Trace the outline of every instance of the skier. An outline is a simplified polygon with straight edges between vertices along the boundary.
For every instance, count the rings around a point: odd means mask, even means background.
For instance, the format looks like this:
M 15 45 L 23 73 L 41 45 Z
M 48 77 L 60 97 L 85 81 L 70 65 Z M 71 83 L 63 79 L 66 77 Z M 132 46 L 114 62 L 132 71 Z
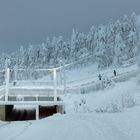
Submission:
M 101 80 L 101 74 L 98 75 L 99 80 Z
M 116 70 L 114 70 L 114 76 L 116 76 Z

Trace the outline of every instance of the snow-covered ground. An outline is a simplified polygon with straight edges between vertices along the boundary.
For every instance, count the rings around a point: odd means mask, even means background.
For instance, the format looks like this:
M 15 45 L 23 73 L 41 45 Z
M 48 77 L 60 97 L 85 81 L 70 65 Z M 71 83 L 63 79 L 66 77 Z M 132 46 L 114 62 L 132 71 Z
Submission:
M 103 113 L 92 113 L 80 114 L 82 113 L 67 115 L 61 115 L 57 114 L 52 117 L 42 120 L 38 121 L 14 122 L 7 124 L 1 124 L 0 127 L 0 139 L 3 140 L 47 140 L 45 139 L 52 140 L 93 140 L 91 139 L 98 140 L 139 140 L 140 136 L 139 129 L 140 131 L 140 123 L 139 119 L 140 113 L 140 107 L 133 107 L 135 108 L 125 110 L 124 112 L 118 113 L 109 113 L 111 114 L 106 113 L 102 114 Z
M 87 67 L 79 69 L 74 69 L 70 71 L 67 71 L 67 74 L 66 79 L 67 85 L 68 87 L 75 86 L 83 85 L 87 83 L 94 83 L 98 81 L 99 80 L 98 76 L 100 73 L 102 77 L 108 76 L 106 77 L 113 78 L 114 76 L 113 71 L 116 70 L 117 74 L 117 76 L 119 76 L 126 73 L 134 71 L 138 70 L 137 69 L 137 65 L 128 66 L 120 67 L 122 68 L 117 67 L 113 67 L 106 69 L 101 70 L 97 69 L 97 66 L 96 65 L 92 65 Z
M 60 115 L 62 114 L 56 114 L 53 116 L 37 121 L 10 122 L 0 122 L 0 140 L 47 140 L 45 139 L 52 140 L 112 140 L 140 140 L 140 134 L 139 132 L 140 128 L 140 123 L 139 119 L 140 113 L 140 84 L 135 76 L 127 81 L 123 82 L 114 83 L 109 86 L 103 90 L 98 91 L 94 92 L 90 91 L 88 94 L 82 93 L 84 94 L 69 94 L 62 96 L 65 103 L 65 108 L 66 114 Z M 92 80 L 97 81 L 99 80 L 92 77 L 97 77 L 99 73 L 104 74 L 112 79 L 114 67 L 107 70 L 95 72 L 92 73 L 92 67 L 83 69 L 79 70 L 79 75 L 81 76 L 75 76 L 78 75 L 78 70 L 69 71 L 69 75 L 76 75 L 71 77 L 71 81 L 78 83 L 78 80 L 81 82 L 80 78 L 78 79 L 77 77 L 83 78 L 91 75 L 87 81 L 91 79 Z M 116 69 L 118 75 L 122 75 L 125 73 L 137 70 L 137 66 L 135 65 L 129 67 L 121 68 Z
M 106 89 L 99 91 L 93 93 L 92 91 L 88 94 L 75 94 L 73 95 L 69 94 L 63 97 L 64 102 L 65 100 L 66 108 L 66 112 L 68 113 L 87 112 L 92 112 L 96 111 L 103 112 L 114 112 L 121 111 L 125 108 L 127 107 L 131 107 L 137 104 L 140 104 L 140 96 L 139 91 L 140 93 L 140 88 L 138 84 L 138 82 L 136 78 L 132 78 L 131 80 L 124 82 L 117 83 Z

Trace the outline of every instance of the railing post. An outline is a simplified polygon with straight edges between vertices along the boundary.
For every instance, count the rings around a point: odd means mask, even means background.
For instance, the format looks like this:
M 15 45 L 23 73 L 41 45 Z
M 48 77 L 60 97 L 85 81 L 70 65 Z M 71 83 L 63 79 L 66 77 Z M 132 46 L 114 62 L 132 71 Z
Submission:
M 38 102 L 38 95 L 36 95 L 36 102 Z
M 9 88 L 10 75 L 10 69 L 8 67 L 6 70 L 6 88 L 5 97 L 5 101 L 8 101 Z
M 36 120 L 39 120 L 39 105 L 36 105 Z
M 53 76 L 54 88 L 54 101 L 57 101 L 57 87 L 56 74 L 56 69 L 54 67 L 53 72 Z
M 66 92 L 66 72 L 65 74 L 66 70 L 65 72 L 65 66 L 64 68 L 64 95 Z
M 16 82 L 17 78 L 17 63 L 14 68 L 14 79 Z

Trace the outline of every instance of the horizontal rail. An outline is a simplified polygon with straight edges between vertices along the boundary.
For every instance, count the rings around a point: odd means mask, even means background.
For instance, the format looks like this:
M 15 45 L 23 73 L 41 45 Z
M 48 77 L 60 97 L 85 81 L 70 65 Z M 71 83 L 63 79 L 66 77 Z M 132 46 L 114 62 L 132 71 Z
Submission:
M 0 101 L 0 105 L 39 105 L 50 106 L 59 105 L 63 105 L 66 104 L 62 101 Z
M 41 71 L 53 71 L 53 69 L 10 69 L 13 70 L 17 70 L 22 71 L 31 70 L 36 71 L 34 70 Z
M 1 73 L 5 72 L 5 70 L 0 70 L 0 74 Z

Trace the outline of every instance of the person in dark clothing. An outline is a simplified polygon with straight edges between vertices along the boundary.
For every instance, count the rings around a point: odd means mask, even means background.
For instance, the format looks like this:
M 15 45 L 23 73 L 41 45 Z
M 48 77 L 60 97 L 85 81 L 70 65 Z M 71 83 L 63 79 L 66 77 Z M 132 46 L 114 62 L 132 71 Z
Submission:
M 99 79 L 100 81 L 101 79 L 101 74 L 98 75 Z
M 13 84 L 13 86 L 16 86 L 16 81 L 14 81 Z
M 114 69 L 114 76 L 116 76 L 116 71 Z

